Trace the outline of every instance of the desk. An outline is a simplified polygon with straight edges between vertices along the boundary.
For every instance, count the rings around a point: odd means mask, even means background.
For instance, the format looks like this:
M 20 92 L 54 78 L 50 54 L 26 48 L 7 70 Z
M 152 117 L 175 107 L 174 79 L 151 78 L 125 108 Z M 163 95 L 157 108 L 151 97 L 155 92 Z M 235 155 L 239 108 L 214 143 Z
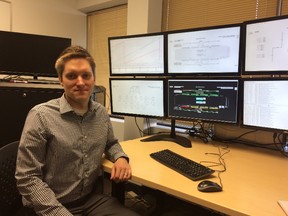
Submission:
M 162 165 L 158 162 L 150 158 L 149 154 L 167 148 L 193 160 L 198 162 L 203 161 L 211 161 L 218 162 L 218 156 L 204 153 L 218 153 L 218 149 L 217 145 L 222 145 L 219 143 L 211 143 L 205 144 L 198 140 L 192 140 L 192 148 L 184 148 L 174 143 L 165 141 L 155 142 L 141 142 L 140 139 L 121 142 L 121 145 L 130 158 L 130 162 L 132 169 L 132 181 L 136 182 L 145 186 L 162 191 L 184 200 L 204 206 L 229 215 L 278 216 L 285 216 L 284 212 L 278 204 L 277 201 L 281 199 L 288 200 L 288 187 L 287 183 L 288 177 L 288 159 L 281 155 L 281 153 L 268 150 L 250 147 L 238 144 L 233 144 L 229 145 L 230 152 L 223 157 L 226 163 L 227 171 L 221 174 L 223 186 L 223 191 L 214 193 L 204 193 L 197 190 L 198 181 L 193 181 Z M 111 172 L 112 163 L 107 160 L 103 160 L 104 172 Z M 209 179 L 219 183 L 216 172 Z

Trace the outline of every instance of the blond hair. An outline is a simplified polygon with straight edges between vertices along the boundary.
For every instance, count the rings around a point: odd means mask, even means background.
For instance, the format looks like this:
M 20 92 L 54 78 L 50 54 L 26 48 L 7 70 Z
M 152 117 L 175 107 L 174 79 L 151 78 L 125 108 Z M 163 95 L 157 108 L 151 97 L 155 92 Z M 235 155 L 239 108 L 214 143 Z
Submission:
M 73 46 L 67 47 L 66 49 L 62 51 L 62 52 L 56 61 L 55 66 L 59 79 L 62 80 L 63 70 L 64 72 L 65 65 L 69 60 L 77 58 L 82 58 L 87 60 L 90 65 L 93 72 L 94 77 L 95 75 L 95 70 L 96 66 L 95 62 L 93 58 L 87 50 L 80 46 L 75 45 Z

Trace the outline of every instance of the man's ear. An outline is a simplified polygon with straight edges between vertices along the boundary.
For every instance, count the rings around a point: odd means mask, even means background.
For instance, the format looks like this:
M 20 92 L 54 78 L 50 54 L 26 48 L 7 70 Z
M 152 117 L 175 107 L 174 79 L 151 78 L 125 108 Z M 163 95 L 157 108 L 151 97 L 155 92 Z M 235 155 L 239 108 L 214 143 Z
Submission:
M 58 79 L 60 83 L 61 86 L 63 86 L 62 80 L 59 76 Z

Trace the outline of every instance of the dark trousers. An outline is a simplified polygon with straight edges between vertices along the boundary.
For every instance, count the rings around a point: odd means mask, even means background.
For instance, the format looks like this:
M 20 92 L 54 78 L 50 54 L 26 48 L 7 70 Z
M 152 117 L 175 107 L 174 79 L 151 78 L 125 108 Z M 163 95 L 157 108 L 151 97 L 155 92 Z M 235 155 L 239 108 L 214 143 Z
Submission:
M 21 209 L 17 211 L 17 213 L 12 216 L 37 216 L 37 215 L 32 208 L 24 207 L 21 208 Z
M 88 200 L 88 201 L 81 205 L 72 207 L 74 206 L 67 207 L 68 210 L 75 216 L 128 216 L 139 216 L 139 214 L 129 209 L 121 204 L 116 198 L 107 195 L 103 195 L 95 194 L 91 196 L 90 196 Z
M 92 194 L 94 195 L 90 195 L 87 199 L 73 202 L 65 204 L 63 205 L 75 216 L 128 216 L 139 216 L 139 214 L 131 210 L 124 206 L 115 198 L 107 195 L 97 194 Z M 17 216 L 37 216 L 37 215 L 32 209 L 27 207 L 23 207 L 16 215 Z

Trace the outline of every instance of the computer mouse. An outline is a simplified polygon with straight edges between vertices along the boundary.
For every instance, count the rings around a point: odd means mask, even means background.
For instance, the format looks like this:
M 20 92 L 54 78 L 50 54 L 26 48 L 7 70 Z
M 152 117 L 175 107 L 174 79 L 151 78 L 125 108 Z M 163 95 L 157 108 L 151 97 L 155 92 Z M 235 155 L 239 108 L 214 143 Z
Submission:
M 222 187 L 220 185 L 215 182 L 213 182 L 209 180 L 203 180 L 205 181 L 201 181 L 198 185 L 197 189 L 202 192 L 217 192 L 222 191 Z

